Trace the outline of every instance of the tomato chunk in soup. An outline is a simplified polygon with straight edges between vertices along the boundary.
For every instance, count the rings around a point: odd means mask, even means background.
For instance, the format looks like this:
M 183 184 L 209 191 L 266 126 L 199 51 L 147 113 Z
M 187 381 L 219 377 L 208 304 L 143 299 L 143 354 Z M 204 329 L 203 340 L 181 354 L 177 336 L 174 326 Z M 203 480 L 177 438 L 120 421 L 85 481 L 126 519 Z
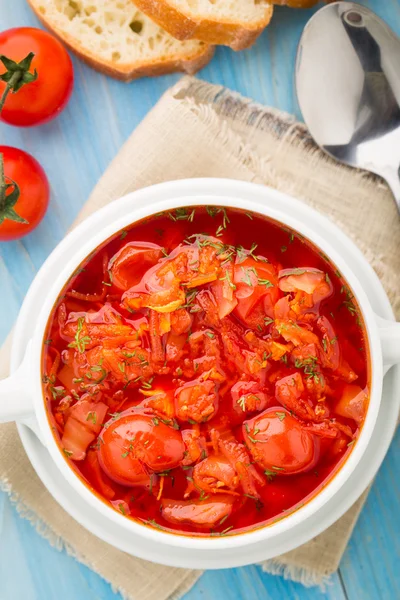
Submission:
M 319 250 L 293 231 L 259 215 L 221 207 L 191 207 L 159 214 L 137 223 L 109 239 L 79 266 L 63 289 L 49 319 L 43 346 L 43 392 L 51 425 L 62 452 L 85 483 L 115 511 L 149 526 L 190 535 L 230 535 L 275 521 L 313 497 L 339 469 L 352 450 L 363 425 L 369 400 L 369 367 L 366 334 L 357 303 L 340 273 Z

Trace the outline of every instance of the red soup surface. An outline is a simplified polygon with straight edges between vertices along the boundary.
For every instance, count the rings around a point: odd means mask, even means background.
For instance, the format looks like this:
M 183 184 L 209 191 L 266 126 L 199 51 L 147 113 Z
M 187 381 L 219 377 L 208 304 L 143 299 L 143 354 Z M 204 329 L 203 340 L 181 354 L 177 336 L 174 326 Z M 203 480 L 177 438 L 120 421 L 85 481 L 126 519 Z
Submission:
M 369 367 L 365 329 L 351 291 L 329 260 L 301 236 L 257 214 L 215 207 L 195 207 L 155 215 L 120 232 L 90 255 L 71 277 L 51 313 L 43 347 L 43 388 L 53 432 L 70 465 L 92 491 L 125 516 L 161 529 L 192 535 L 229 535 L 281 519 L 315 495 L 345 460 L 359 434 L 368 407 Z

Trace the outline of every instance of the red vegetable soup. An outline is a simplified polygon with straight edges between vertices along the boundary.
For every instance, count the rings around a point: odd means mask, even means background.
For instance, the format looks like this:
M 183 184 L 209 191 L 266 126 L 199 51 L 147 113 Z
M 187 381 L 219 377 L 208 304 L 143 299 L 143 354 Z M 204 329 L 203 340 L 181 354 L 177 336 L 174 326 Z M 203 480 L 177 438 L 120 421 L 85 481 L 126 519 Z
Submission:
M 352 293 L 330 261 L 301 236 L 257 214 L 215 207 L 182 208 L 150 217 L 113 236 L 84 261 L 67 283 L 49 318 L 43 349 L 43 388 L 53 432 L 70 465 L 90 489 L 121 514 L 160 529 L 188 535 L 229 535 L 284 518 L 320 491 L 350 453 L 361 429 L 368 405 L 369 373 L 368 350 L 364 326 Z

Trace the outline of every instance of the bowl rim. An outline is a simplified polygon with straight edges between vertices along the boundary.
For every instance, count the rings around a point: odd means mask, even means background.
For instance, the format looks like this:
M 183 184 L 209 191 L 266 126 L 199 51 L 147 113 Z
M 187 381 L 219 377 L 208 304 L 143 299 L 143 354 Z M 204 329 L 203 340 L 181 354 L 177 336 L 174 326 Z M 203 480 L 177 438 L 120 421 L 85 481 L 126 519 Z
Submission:
M 231 548 L 255 543 L 262 540 L 270 540 L 310 517 L 323 506 L 348 479 L 361 458 L 372 434 L 380 404 L 383 375 L 381 349 L 375 318 L 367 297 L 356 276 L 347 266 L 344 258 L 313 230 L 296 218 L 282 212 L 279 203 L 301 205 L 299 200 L 270 188 L 251 183 L 217 179 L 194 179 L 158 184 L 128 194 L 96 212 L 74 229 L 58 246 L 58 250 L 63 247 L 66 238 L 70 241 L 71 236 L 77 241 L 90 230 L 94 232 L 96 222 L 108 215 L 123 214 L 80 244 L 76 244 L 76 250 L 63 265 L 58 276 L 54 281 L 38 316 L 34 335 L 32 361 L 40 371 L 43 336 L 50 312 L 61 290 L 75 269 L 95 248 L 121 229 L 143 218 L 164 210 L 169 210 L 182 206 L 192 206 L 204 204 L 224 206 L 257 212 L 278 221 L 303 235 L 319 248 L 339 269 L 354 293 L 363 316 L 368 339 L 371 365 L 371 391 L 369 409 L 360 435 L 352 451 L 339 470 L 322 489 L 303 505 L 278 521 L 258 527 L 248 531 L 222 537 L 199 537 L 176 534 L 166 531 L 160 531 L 125 517 L 97 497 L 81 480 L 64 458 L 51 431 L 43 399 L 40 376 L 34 375 L 33 388 L 35 411 L 47 447 L 58 468 L 83 498 L 105 517 L 115 521 L 139 536 L 144 536 L 159 543 L 199 550 L 213 548 Z M 151 199 L 146 206 L 130 206 L 132 201 Z M 218 194 L 218 188 L 213 194 L 203 188 L 211 183 L 214 188 L 223 187 Z M 188 186 L 195 191 L 188 196 Z M 225 189 L 233 186 L 234 190 L 227 193 Z M 252 191 L 254 196 L 250 201 L 247 197 Z

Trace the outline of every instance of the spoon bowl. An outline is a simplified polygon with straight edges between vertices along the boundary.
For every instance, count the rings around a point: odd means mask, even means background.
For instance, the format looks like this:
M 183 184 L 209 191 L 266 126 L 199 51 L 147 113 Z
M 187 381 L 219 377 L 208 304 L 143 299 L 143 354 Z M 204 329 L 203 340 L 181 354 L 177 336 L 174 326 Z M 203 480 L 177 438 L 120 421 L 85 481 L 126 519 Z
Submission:
M 300 40 L 296 62 L 296 88 L 299 105 L 305 122 L 316 143 L 327 153 L 343 163 L 370 171 L 383 177 L 391 188 L 400 212 L 400 39 L 374 12 L 354 2 L 337 2 L 320 9 L 308 22 Z

